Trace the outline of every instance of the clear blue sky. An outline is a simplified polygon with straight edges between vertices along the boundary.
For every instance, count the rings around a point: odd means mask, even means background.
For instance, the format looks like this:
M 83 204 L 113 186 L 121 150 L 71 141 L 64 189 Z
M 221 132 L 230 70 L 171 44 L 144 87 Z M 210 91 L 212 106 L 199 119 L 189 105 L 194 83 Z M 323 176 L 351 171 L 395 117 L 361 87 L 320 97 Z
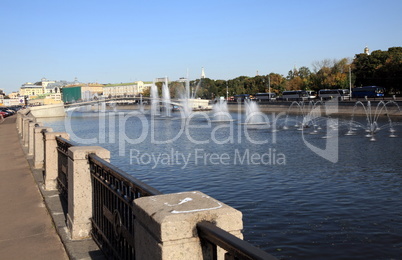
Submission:
M 227 0 L 171 1 L 131 0 L 122 1 L 86 0 L 47 0 L 1 0 L 0 5 L 0 89 L 4 89 L 6 93 L 18 90 L 22 83 L 39 81 L 43 76 L 48 79 L 73 81 L 76 76 L 80 82 L 120 83 L 139 80 L 150 81 L 157 77 L 169 76 L 173 80 L 186 76 L 188 70 L 190 79 L 199 78 L 203 66 L 207 77 L 214 79 L 229 79 L 241 76 L 254 76 L 257 70 L 263 75 L 273 72 L 285 75 L 294 67 L 306 66 L 312 69 L 312 62 L 327 59 L 353 58 L 355 54 L 361 53 L 366 45 L 372 50 L 386 50 L 390 47 L 402 46 L 402 0 L 363 1 L 359 0 L 313 1 Z

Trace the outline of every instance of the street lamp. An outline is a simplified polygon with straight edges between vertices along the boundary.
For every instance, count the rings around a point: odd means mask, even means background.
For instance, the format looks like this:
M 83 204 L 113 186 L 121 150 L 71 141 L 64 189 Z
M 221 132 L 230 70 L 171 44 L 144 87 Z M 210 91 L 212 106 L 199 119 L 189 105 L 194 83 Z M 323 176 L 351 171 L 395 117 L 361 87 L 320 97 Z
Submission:
M 271 93 L 270 78 L 270 74 L 268 74 L 268 85 L 269 89 L 268 94 L 268 100 L 271 101 Z
M 350 90 L 349 95 L 349 100 L 353 99 L 352 98 L 352 90 L 351 75 L 351 66 L 349 66 L 349 86 Z

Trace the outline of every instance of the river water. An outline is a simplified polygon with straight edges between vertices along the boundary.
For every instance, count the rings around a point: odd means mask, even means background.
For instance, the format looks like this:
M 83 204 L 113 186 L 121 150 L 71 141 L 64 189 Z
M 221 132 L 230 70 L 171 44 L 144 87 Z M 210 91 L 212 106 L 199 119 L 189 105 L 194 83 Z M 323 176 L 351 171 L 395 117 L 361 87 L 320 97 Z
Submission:
M 402 259 L 402 124 L 393 122 L 397 137 L 390 139 L 387 118 L 380 118 L 377 123 L 384 127 L 375 135 L 376 141 L 370 141 L 363 128 L 356 127 L 356 135 L 347 136 L 350 118 L 317 118 L 314 127 L 300 128 L 293 126 L 303 119 L 298 116 L 266 115 L 272 127 L 242 124 L 245 116 L 240 113 L 230 113 L 230 122 L 215 122 L 211 113 L 196 113 L 185 125 L 179 114 L 174 113 L 172 118 L 156 118 L 133 111 L 116 111 L 103 114 L 72 112 L 69 117 L 42 120 L 46 126 L 52 127 L 56 131 L 68 131 L 74 141 L 90 145 L 97 144 L 110 150 L 112 155 L 111 162 L 130 174 L 165 193 L 199 190 L 243 212 L 244 236 L 246 240 L 281 259 Z M 366 117 L 355 118 L 357 124 L 366 125 Z M 314 128 L 318 133 L 312 135 Z

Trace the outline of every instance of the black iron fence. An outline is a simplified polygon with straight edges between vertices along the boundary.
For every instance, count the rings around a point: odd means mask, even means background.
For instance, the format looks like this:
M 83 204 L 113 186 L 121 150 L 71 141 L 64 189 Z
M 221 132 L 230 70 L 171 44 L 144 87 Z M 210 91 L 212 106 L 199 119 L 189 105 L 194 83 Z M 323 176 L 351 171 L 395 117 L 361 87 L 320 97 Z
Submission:
M 212 223 L 208 222 L 201 222 L 197 224 L 197 228 L 198 234 L 201 240 L 202 247 L 204 258 L 216 260 L 218 252 L 218 246 L 228 252 L 225 255 L 225 260 L 239 259 L 256 260 L 273 260 L 278 259 L 273 256 L 260 249 L 255 247 L 249 243 L 237 237 L 218 227 Z
M 88 159 L 90 170 L 92 186 L 93 205 L 91 222 L 92 224 L 91 236 L 108 259 L 135 259 L 135 243 L 134 238 L 135 232 L 134 228 L 135 212 L 133 212 L 133 200 L 142 197 L 163 194 L 156 189 L 142 182 L 94 154 L 89 154 Z M 204 259 L 217 259 L 218 246 L 226 251 L 225 259 L 229 260 L 234 259 L 265 259 L 270 260 L 275 258 L 264 251 L 233 235 L 209 222 L 202 222 L 197 225 L 197 229 L 201 242 Z M 58 156 L 58 173 L 57 184 L 60 194 L 68 201 L 68 149 L 79 144 L 60 137 L 56 137 Z
M 68 198 L 68 150 L 70 147 L 78 145 L 78 144 L 61 137 L 56 137 L 58 158 L 58 168 L 57 187 L 62 198 L 64 198 L 67 202 Z
M 135 259 L 134 232 L 134 224 L 133 203 L 134 199 L 141 197 L 162 194 L 161 192 L 131 176 L 94 154 L 89 154 L 89 160 L 93 191 L 93 201 L 92 228 L 92 237 L 102 250 L 106 256 L 111 259 Z

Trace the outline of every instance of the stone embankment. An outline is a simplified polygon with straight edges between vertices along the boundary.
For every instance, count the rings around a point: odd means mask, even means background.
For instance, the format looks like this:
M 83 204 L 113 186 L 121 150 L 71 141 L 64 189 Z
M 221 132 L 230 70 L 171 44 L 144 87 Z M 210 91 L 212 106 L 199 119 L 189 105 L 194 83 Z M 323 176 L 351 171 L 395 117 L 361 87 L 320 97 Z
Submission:
M 326 108 L 331 110 L 331 116 L 337 115 L 341 116 L 350 115 L 365 116 L 368 112 L 368 105 L 367 101 L 361 101 L 361 103 L 357 103 L 353 101 L 343 101 L 341 102 L 332 102 L 314 103 L 310 104 L 307 102 L 297 104 L 290 102 L 281 102 L 259 103 L 259 108 L 262 113 L 279 113 L 302 114 L 309 113 L 314 106 L 317 112 L 326 113 Z M 394 102 L 384 101 L 385 105 L 379 101 L 370 101 L 371 105 L 372 113 L 376 113 L 376 111 L 382 115 L 386 116 L 387 114 L 393 117 L 402 117 L 402 102 L 398 101 Z M 228 105 L 230 112 L 243 111 L 244 107 L 243 105 L 240 106 L 234 103 Z

